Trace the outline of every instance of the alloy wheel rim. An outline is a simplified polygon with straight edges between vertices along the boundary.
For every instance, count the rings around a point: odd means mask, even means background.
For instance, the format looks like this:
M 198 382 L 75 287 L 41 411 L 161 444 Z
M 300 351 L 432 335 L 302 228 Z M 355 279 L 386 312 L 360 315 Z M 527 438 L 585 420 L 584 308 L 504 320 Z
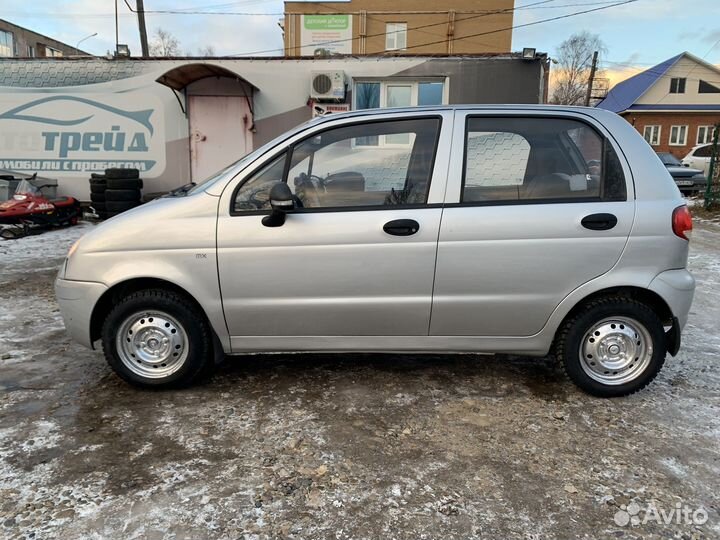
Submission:
M 594 380 L 607 385 L 620 385 L 628 383 L 639 377 L 646 369 L 650 363 L 653 353 L 653 345 L 651 336 L 646 327 L 634 319 L 625 317 L 610 317 L 602 320 L 592 326 L 585 334 L 581 342 L 579 351 L 582 368 L 587 375 Z
M 169 314 L 159 311 L 145 311 L 136 313 L 126 318 L 121 325 L 116 337 L 116 347 L 118 355 L 125 366 L 133 373 L 145 378 L 158 379 L 167 377 L 178 371 L 185 362 L 188 354 L 188 340 L 186 331 L 178 321 Z

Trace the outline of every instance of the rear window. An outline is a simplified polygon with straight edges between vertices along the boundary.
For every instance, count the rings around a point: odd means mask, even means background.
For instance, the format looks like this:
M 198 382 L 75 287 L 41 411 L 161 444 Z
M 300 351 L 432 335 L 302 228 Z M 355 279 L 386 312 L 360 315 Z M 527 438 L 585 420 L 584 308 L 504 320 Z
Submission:
M 711 157 L 711 145 L 707 145 L 699 148 L 693 153 L 694 157 Z
M 557 202 L 581 200 L 626 200 L 625 178 L 618 157 L 609 142 L 592 127 L 580 121 L 557 118 L 472 117 L 467 120 L 465 145 L 466 151 L 462 202 L 485 202 L 536 201 Z

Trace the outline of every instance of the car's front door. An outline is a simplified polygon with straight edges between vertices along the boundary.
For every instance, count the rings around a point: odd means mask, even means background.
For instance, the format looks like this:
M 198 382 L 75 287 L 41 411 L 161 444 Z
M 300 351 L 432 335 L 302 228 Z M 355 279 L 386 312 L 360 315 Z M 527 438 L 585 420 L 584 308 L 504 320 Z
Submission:
M 219 273 L 225 316 L 234 349 L 241 350 L 252 336 L 318 336 L 307 348 L 326 348 L 321 337 L 416 335 L 428 335 L 436 249 L 445 185 L 452 119 L 451 113 L 403 116 L 380 115 L 373 121 L 341 120 L 315 127 L 310 134 L 300 135 L 283 149 L 277 149 L 255 169 L 229 185 L 221 198 L 217 236 Z M 284 225 L 277 227 L 264 226 L 261 219 L 269 213 L 268 196 L 271 185 L 286 181 L 295 195 L 296 208 L 288 213 Z M 281 349 L 277 341 L 267 338 L 267 349 Z M 408 220 L 417 224 L 407 229 Z
M 547 116 L 530 113 L 504 115 L 499 112 L 480 114 L 457 112 L 454 137 L 465 144 L 454 144 L 446 201 L 440 232 L 430 335 L 495 336 L 530 336 L 541 330 L 558 304 L 574 289 L 611 269 L 620 257 L 632 226 L 634 213 L 632 185 L 609 139 L 591 119 L 559 113 Z

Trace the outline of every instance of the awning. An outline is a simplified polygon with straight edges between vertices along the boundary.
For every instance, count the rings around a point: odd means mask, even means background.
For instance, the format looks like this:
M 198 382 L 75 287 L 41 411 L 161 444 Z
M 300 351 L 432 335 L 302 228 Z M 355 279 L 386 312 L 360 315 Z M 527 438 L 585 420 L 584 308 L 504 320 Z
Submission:
M 225 77 L 235 79 L 249 86 L 254 90 L 259 90 L 256 86 L 246 80 L 238 74 L 228 69 L 213 64 L 205 63 L 193 63 L 178 66 L 166 72 L 155 80 L 157 82 L 176 90 L 181 90 L 193 82 L 210 77 Z

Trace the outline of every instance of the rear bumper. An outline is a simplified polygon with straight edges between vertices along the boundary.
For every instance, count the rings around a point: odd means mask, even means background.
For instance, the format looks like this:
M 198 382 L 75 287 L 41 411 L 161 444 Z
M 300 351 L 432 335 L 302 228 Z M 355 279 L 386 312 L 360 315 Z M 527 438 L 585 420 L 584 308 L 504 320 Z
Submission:
M 104 284 L 95 282 L 74 281 L 58 278 L 55 283 L 55 292 L 67 332 L 71 338 L 88 348 L 92 348 L 90 333 L 91 314 L 98 300 L 107 289 Z
M 682 330 L 686 323 L 694 295 L 695 285 L 695 280 L 691 274 L 685 269 L 679 269 L 677 270 L 668 270 L 657 275 L 650 284 L 649 289 L 655 292 L 665 300 L 672 312 L 673 316 L 677 318 L 678 322 L 678 332 Z

